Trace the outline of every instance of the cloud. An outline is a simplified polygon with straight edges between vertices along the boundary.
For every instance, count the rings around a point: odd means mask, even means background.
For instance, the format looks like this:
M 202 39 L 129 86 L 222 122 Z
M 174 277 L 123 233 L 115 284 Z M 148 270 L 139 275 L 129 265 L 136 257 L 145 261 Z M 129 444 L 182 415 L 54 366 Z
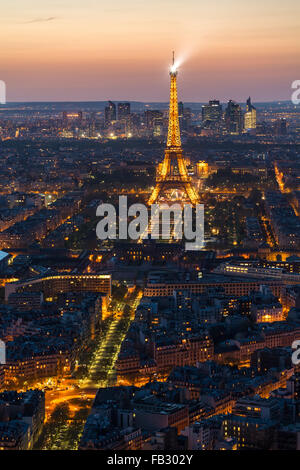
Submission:
M 53 21 L 57 19 L 57 17 L 46 17 L 44 18 L 35 18 L 31 20 L 25 22 L 22 24 L 28 24 L 44 22 L 48 22 Z

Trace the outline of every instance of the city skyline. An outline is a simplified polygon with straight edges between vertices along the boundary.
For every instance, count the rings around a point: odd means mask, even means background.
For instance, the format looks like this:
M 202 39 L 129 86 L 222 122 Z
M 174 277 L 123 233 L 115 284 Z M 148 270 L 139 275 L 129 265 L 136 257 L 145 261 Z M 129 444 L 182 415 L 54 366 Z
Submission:
M 283 4 L 278 1 L 268 1 L 261 5 L 256 1 L 251 3 L 226 0 L 220 5 L 215 0 L 208 5 L 190 0 L 185 6 L 168 0 L 162 4 L 156 0 L 149 5 L 142 1 L 131 0 L 125 5 L 117 1 L 109 8 L 94 0 L 90 0 L 82 7 L 78 1 L 46 2 L 40 5 L 34 0 L 28 1 L 24 11 L 20 0 L 15 0 L 2 8 L 1 42 L 7 46 L 2 52 L 1 79 L 7 83 L 7 101 L 99 101 L 108 99 L 138 101 L 167 101 L 168 91 L 167 70 L 169 66 L 171 52 L 174 48 L 181 62 L 179 83 L 183 101 L 205 102 L 216 96 L 223 102 L 232 99 L 242 102 L 250 93 L 254 101 L 289 100 L 291 93 L 291 82 L 298 78 L 299 34 L 299 6 L 295 0 L 289 0 Z
M 143 469 L 150 465 L 178 465 L 202 462 L 203 451 L 300 451 L 300 77 L 298 73 L 300 4 L 295 1 L 195 0 L 127 0 L 105 4 L 100 0 L 12 1 L 1 10 L 0 127 L 0 452 L 35 451 L 32 455 L 46 451 L 68 451 L 68 455 L 88 456 L 96 450 L 101 463 L 131 466 Z

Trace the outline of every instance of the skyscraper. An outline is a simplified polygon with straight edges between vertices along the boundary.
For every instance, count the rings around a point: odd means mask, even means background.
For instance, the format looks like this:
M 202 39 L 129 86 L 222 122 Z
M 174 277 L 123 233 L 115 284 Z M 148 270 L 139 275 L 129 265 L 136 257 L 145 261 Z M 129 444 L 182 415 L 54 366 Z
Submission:
M 222 116 L 222 106 L 218 100 L 210 100 L 208 104 L 202 106 L 202 122 L 207 122 L 205 121 L 214 122 L 218 122 L 221 120 Z
M 108 101 L 108 106 L 105 107 L 105 122 L 106 124 L 110 124 L 114 121 L 116 121 L 116 106 L 112 101 Z
M 244 116 L 244 129 L 247 130 L 256 129 L 256 117 L 257 113 L 256 112 L 256 108 L 252 105 L 251 100 L 251 98 L 249 97 L 246 103 L 246 112 Z
M 191 125 L 192 121 L 192 113 L 191 108 L 186 108 L 186 106 L 183 110 L 183 116 L 180 122 L 182 129 L 188 131 Z M 181 123 L 182 120 L 182 125 Z
M 243 117 L 241 107 L 236 103 L 232 100 L 230 100 L 225 111 L 225 120 L 227 132 L 231 133 L 229 134 L 237 135 L 241 133 L 243 128 Z
M 182 116 L 183 118 L 184 110 L 184 106 L 182 101 L 181 100 L 178 104 L 178 110 L 179 120 Z
M 129 102 L 125 102 L 123 103 L 118 103 L 118 120 L 125 120 L 130 114 L 130 104 Z
M 162 111 L 158 110 L 149 110 L 149 109 L 145 111 L 145 119 L 147 128 L 151 130 L 152 129 L 153 129 L 155 122 L 157 119 L 161 119 L 162 121 L 163 115 Z
M 191 125 L 192 117 L 192 112 L 190 108 L 185 108 L 183 102 L 179 102 L 178 105 L 178 113 L 180 128 L 183 130 L 188 131 Z

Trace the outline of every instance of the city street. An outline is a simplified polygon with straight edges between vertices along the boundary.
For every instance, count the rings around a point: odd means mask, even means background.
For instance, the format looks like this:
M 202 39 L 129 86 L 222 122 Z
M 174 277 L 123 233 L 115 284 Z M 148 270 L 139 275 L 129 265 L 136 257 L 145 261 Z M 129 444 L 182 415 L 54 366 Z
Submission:
M 51 419 L 52 414 L 58 405 L 67 404 L 69 409 L 70 416 L 74 416 L 74 414 L 91 406 L 96 393 L 99 388 L 113 385 L 115 380 L 114 367 L 116 361 L 123 341 L 128 330 L 120 328 L 125 317 L 124 311 L 127 304 L 132 310 L 131 320 L 133 319 L 135 310 L 142 296 L 142 292 L 138 292 L 130 302 L 119 302 L 117 310 L 114 313 L 114 317 L 103 337 L 101 339 L 89 365 L 86 378 L 78 380 L 69 378 L 62 379 L 58 387 L 52 390 L 46 391 L 46 414 L 47 420 Z M 50 441 L 42 448 L 47 450 L 64 449 L 70 448 L 69 444 L 68 436 L 70 425 L 67 423 L 51 436 Z M 75 431 L 77 431 L 77 439 L 77 443 L 83 430 L 83 423 L 79 423 Z M 74 429 L 73 431 L 73 441 L 74 439 Z M 130 321 L 128 321 L 128 326 L 130 325 Z

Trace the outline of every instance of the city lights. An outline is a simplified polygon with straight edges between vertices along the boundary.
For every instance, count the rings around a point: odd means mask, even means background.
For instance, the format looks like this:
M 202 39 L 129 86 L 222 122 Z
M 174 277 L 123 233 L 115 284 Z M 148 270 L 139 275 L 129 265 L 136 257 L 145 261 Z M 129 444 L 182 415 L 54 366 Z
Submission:
M 102 469 L 114 464 L 143 470 L 152 465 L 203 465 L 203 451 L 235 453 L 243 458 L 263 452 L 300 450 L 300 204 L 299 1 L 242 2 L 237 0 L 222 2 L 140 2 L 116 0 L 113 5 L 96 2 L 31 2 L 26 8 L 17 0 L 1 5 L 1 51 L 0 110 L 0 454 L 9 450 L 9 460 L 25 456 L 48 458 L 49 451 L 68 451 L 65 456 L 85 459 L 96 456 Z

